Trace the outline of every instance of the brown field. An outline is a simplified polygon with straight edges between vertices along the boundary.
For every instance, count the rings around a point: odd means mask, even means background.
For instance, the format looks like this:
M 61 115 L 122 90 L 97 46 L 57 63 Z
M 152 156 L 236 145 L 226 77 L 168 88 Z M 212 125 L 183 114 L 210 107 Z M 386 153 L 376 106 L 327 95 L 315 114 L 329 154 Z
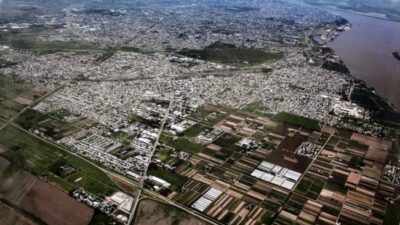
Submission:
M 49 225 L 85 225 L 89 224 L 94 213 L 94 210 L 83 204 L 78 202 L 60 190 L 49 184 L 39 180 L 34 185 L 24 197 L 19 206 L 24 210 L 36 216 Z
M 12 209 L 7 207 L 0 204 L 0 213 L 1 225 L 35 225 L 37 224 L 33 222 L 23 216 L 18 214 Z
M 207 225 L 208 223 L 202 221 L 189 215 L 186 213 L 172 206 L 157 202 L 153 200 L 142 200 L 140 203 L 138 213 L 135 220 L 134 225 Z
M 384 140 L 377 138 L 364 135 L 355 133 L 353 133 L 350 139 L 353 140 L 354 140 L 363 144 L 365 144 L 375 148 L 386 150 L 391 150 L 392 146 L 392 142 Z
M 302 173 L 306 170 L 311 161 L 310 159 L 306 157 L 293 154 L 286 151 L 281 150 L 277 149 L 278 150 L 275 150 L 264 159 L 267 161 L 273 163 L 286 168 Z
M 297 134 L 293 137 L 287 136 L 286 137 L 281 143 L 278 147 L 280 149 L 285 150 L 291 152 L 295 152 L 300 145 L 306 140 L 307 140 L 307 137 L 302 135 Z
M 4 179 L 0 185 L 0 197 L 5 199 L 16 207 L 50 225 L 85 225 L 89 224 L 94 213 L 94 210 L 68 196 L 68 194 L 45 182 L 37 178 L 26 171 L 20 170 L 10 177 Z
M 13 176 L 9 177 L 5 180 L 4 180 L 0 186 L 0 196 L 1 196 L 9 201 L 15 205 L 18 205 L 23 198 L 26 194 L 37 181 L 37 178 L 25 171 L 20 171 L 16 172 Z
M 0 178 L 1 176 L 1 175 L 4 171 L 10 164 L 11 163 L 7 160 L 1 157 L 0 158 Z M 0 151 L 1 153 L 1 149 Z

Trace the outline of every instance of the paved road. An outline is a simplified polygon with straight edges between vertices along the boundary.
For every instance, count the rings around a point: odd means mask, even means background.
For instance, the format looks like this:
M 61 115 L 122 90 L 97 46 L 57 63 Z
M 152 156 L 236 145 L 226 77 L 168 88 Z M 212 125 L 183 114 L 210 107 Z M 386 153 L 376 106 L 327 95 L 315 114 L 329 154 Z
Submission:
M 132 222 L 135 216 L 136 210 L 138 206 L 140 199 L 142 193 L 144 188 L 144 181 L 145 181 L 150 162 L 154 154 L 159 143 L 160 138 L 165 125 L 168 118 L 171 110 L 174 104 L 174 99 L 171 99 L 169 106 L 161 124 L 157 138 L 154 144 L 146 166 L 142 176 L 141 177 L 139 181 L 138 192 L 133 206 L 131 212 L 129 219 L 127 224 L 129 225 L 133 223 Z

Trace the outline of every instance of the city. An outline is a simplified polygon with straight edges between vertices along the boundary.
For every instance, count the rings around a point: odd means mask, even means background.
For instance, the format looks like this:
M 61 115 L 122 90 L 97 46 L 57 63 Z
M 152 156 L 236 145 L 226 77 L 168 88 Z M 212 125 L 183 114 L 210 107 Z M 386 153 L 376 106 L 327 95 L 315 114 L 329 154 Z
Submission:
M 39 1 L 29 10 L 25 0 L 13 4 L 0 3 L 11 8 L 0 23 L 0 222 L 4 217 L 6 224 L 49 225 L 150 224 L 160 221 L 165 224 L 385 224 L 400 220 L 399 211 L 400 168 L 398 159 L 400 126 L 396 106 L 388 102 L 365 82 L 353 76 L 342 60 L 328 45 L 355 25 L 328 11 L 296 1 L 216 1 L 210 0 L 194 1 L 82 1 L 60 2 L 58 6 Z

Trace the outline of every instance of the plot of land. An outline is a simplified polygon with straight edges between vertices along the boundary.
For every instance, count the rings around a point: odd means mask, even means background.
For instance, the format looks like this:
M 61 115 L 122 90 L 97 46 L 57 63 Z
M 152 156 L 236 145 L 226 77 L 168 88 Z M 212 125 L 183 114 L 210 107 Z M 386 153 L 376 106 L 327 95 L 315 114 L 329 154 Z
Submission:
M 0 143 L 9 149 L 7 153 L 7 159 L 13 162 L 13 164 L 24 168 L 35 175 L 40 176 L 46 175 L 49 179 L 49 181 L 68 191 L 69 191 L 79 186 L 95 194 L 102 195 L 109 195 L 118 189 L 107 176 L 104 172 L 94 166 L 86 161 L 42 140 L 41 140 L 30 134 L 12 126 L 8 126 L 0 131 Z M 77 169 L 77 171 L 69 176 L 62 178 L 55 176 L 52 172 L 53 165 L 57 164 L 61 159 L 69 165 Z M 79 178 L 81 178 L 79 182 L 74 182 Z
M 49 225 L 88 225 L 94 213 L 94 210 L 70 197 L 65 193 L 43 181 L 37 181 L 35 184 L 24 197 L 19 206 L 24 210 L 36 216 Z
M 0 158 L 0 179 L 2 175 L 2 174 L 7 168 L 10 164 L 11 163 L 7 160 L 1 157 Z
M 35 100 L 45 93 L 45 90 L 27 83 L 14 80 L 9 77 L 4 75 L 0 75 L 0 116 L 6 118 L 10 118 L 14 116 L 28 105 L 29 105 Z
M 1 224 L 4 225 L 35 225 L 37 224 L 33 222 L 23 216 L 20 215 L 12 209 L 7 207 L 0 204 L 0 212 Z
M 140 203 L 137 217 L 134 224 L 137 225 L 156 225 L 154 224 L 161 225 L 208 225 L 204 222 L 187 214 L 172 206 L 167 205 L 151 200 L 142 200 Z

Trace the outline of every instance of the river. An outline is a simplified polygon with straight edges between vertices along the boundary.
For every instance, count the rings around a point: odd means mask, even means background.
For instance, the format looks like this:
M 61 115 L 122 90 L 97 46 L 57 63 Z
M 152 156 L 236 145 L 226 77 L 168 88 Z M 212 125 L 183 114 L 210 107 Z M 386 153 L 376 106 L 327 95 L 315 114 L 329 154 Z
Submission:
M 400 62 L 391 54 L 396 51 L 400 51 L 400 22 L 396 22 L 355 14 L 338 11 L 331 11 L 345 18 L 353 25 L 350 30 L 343 33 L 329 45 L 348 67 L 353 75 L 357 78 L 364 81 L 369 85 L 375 88 L 378 94 L 383 97 L 400 109 Z

